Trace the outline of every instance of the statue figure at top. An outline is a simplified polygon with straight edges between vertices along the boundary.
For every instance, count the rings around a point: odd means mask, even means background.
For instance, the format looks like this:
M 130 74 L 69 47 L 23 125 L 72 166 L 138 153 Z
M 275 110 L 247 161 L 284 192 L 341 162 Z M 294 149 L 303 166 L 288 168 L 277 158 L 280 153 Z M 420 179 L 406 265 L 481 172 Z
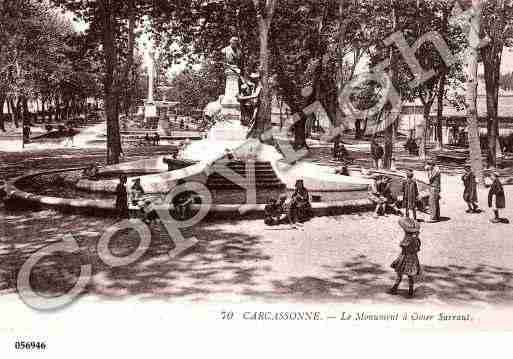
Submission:
M 242 59 L 242 52 L 239 45 L 239 39 L 236 37 L 232 37 L 230 40 L 230 45 L 222 49 L 222 53 L 224 54 L 225 58 L 225 63 L 236 69 L 240 72 L 242 65 L 241 61 Z

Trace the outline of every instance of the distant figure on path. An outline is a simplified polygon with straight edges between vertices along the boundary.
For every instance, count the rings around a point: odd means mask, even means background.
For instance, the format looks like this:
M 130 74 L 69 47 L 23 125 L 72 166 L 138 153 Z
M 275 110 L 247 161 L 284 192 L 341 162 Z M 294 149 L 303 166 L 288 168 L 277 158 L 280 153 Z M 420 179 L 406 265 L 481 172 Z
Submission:
M 489 221 L 492 223 L 502 223 L 503 221 L 499 215 L 499 210 L 505 208 L 505 196 L 503 187 L 499 179 L 499 176 L 497 172 L 491 172 L 491 178 L 493 181 L 488 194 L 488 206 L 492 209 L 494 213 L 494 217 Z
M 69 126 L 66 132 L 67 132 L 67 140 L 66 145 L 71 145 L 69 146 L 73 147 L 73 143 L 75 134 L 75 132 L 72 126 Z
M 431 223 L 435 223 L 440 221 L 440 205 L 441 179 L 441 173 L 439 168 L 433 161 L 429 161 L 426 169 L 429 181 L 430 187 L 429 205 L 430 207 L 430 218 L 427 222 Z
M 153 139 L 153 144 L 154 146 L 158 146 L 160 142 L 160 136 L 158 132 L 156 132 Z
M 146 145 L 152 144 L 151 143 L 151 141 L 149 133 L 146 133 L 144 140 L 145 140 Z
M 418 253 L 420 251 L 421 243 L 419 237 L 420 227 L 417 221 L 410 218 L 403 218 L 399 220 L 399 224 L 405 233 L 404 239 L 400 242 L 401 252 L 399 256 L 392 262 L 391 267 L 397 272 L 397 279 L 393 286 L 389 291 L 389 294 L 396 295 L 404 274 L 408 276 L 408 285 L 409 283 L 408 297 L 412 298 L 414 295 L 414 284 L 415 278 L 421 274 L 421 268 L 417 252 Z
M 119 183 L 116 188 L 116 201 L 115 205 L 118 215 L 120 219 L 129 219 L 128 196 L 127 190 L 126 188 L 127 178 L 124 174 L 119 177 Z
M 413 219 L 417 220 L 416 210 L 417 204 L 417 200 L 419 195 L 418 186 L 414 178 L 414 174 L 412 170 L 408 170 L 406 175 L 406 179 L 403 183 L 402 188 L 403 198 L 402 205 L 405 210 L 405 214 L 407 218 L 410 218 L 410 210 L 412 211 Z
M 24 126 L 23 127 L 23 143 L 29 143 L 30 141 L 31 130 L 30 126 L 26 125 Z
M 477 201 L 478 203 L 476 178 L 471 169 L 471 166 L 465 165 L 465 173 L 461 178 L 463 182 L 464 186 L 463 198 L 469 208 L 465 211 L 468 213 L 478 213 L 478 208 Z

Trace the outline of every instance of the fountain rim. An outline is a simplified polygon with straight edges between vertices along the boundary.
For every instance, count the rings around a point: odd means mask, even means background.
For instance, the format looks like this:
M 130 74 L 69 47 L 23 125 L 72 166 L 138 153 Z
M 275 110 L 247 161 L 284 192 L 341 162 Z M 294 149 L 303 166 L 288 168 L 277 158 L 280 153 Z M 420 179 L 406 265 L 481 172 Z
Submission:
M 25 202 L 35 203 L 44 207 L 60 210 L 67 208 L 71 208 L 80 211 L 95 211 L 93 210 L 115 212 L 115 201 L 98 199 L 72 199 L 57 197 L 40 195 L 24 191 L 17 187 L 18 182 L 37 176 L 81 170 L 88 167 L 72 167 L 74 168 L 57 169 L 41 171 L 35 171 L 12 179 L 5 182 L 6 201 Z M 312 208 L 316 216 L 326 216 L 366 211 L 373 210 L 374 204 L 367 198 L 363 199 L 329 202 L 311 202 Z M 259 214 L 260 215 L 264 213 L 265 204 L 212 204 L 209 209 L 209 213 L 230 216 L 236 215 L 243 218 L 247 213 Z M 401 174 L 385 171 L 375 171 L 375 173 L 390 175 L 396 177 L 404 178 Z M 424 190 L 420 192 L 421 201 L 426 202 L 430 191 Z M 202 205 L 194 205 L 197 209 Z M 417 181 L 427 185 L 424 181 Z

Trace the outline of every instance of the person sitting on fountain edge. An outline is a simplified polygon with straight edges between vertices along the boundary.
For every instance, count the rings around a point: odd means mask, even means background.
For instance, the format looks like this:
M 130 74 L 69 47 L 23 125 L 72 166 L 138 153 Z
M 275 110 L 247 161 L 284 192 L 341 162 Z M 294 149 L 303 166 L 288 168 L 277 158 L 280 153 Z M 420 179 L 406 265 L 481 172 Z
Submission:
M 186 220 L 191 217 L 192 211 L 192 206 L 194 203 L 195 193 L 191 191 L 182 191 L 173 197 L 172 202 L 175 210 L 179 220 Z M 178 186 L 182 186 L 186 184 L 186 181 L 183 179 L 178 179 L 176 184 L 178 188 Z
M 392 178 L 384 175 L 380 188 L 380 192 L 385 200 L 385 213 L 389 207 L 393 214 L 402 216 L 402 212 L 400 210 L 397 205 L 397 198 L 394 194 L 391 187 L 392 182 Z
M 287 195 L 281 195 L 278 201 L 275 199 L 270 199 L 269 203 L 265 206 L 264 211 L 264 223 L 270 226 L 279 224 L 283 218 L 286 213 L 285 203 L 287 198 Z
M 309 194 L 308 190 L 304 187 L 304 183 L 302 179 L 296 181 L 294 194 L 292 194 L 288 217 L 293 225 L 297 222 L 304 222 L 308 220 L 312 217 L 312 208 L 310 202 Z

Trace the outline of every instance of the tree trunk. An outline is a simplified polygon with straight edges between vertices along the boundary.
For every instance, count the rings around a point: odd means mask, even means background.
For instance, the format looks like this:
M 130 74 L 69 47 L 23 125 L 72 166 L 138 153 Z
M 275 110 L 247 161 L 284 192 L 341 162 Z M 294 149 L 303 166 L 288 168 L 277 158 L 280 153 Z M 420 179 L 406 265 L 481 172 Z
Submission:
M 487 167 L 496 167 L 496 161 L 497 155 L 496 151 L 498 134 L 497 132 L 498 128 L 498 83 L 488 82 L 486 84 L 486 90 L 487 112 L 488 117 L 487 122 L 487 136 L 488 142 L 487 147 Z
M 132 87 L 133 81 L 132 81 L 134 56 L 135 42 L 135 0 L 129 0 L 128 3 L 129 14 L 128 27 L 128 52 L 127 59 L 123 81 L 123 86 L 125 89 L 124 93 L 125 97 L 123 102 L 124 106 L 124 112 L 127 120 L 129 118 L 130 110 L 132 106 Z
M 258 21 L 259 29 L 260 51 L 260 69 L 261 73 L 262 89 L 259 114 L 255 126 L 256 131 L 253 133 L 253 137 L 258 138 L 264 131 L 271 121 L 271 101 L 272 103 L 271 92 L 269 86 L 269 70 L 268 47 L 269 26 L 265 18 L 260 17 Z
M 480 35 L 479 35 L 481 24 L 482 4 L 482 0 L 476 0 L 473 4 L 473 8 L 474 12 L 471 21 L 471 27 L 469 39 L 469 49 L 467 69 L 468 73 L 466 88 L 467 112 L 468 131 L 471 167 L 479 182 L 484 185 L 483 168 L 478 127 L 477 98 L 478 74 L 478 51 L 480 40 Z
M 444 104 L 445 90 L 446 76 L 445 74 L 440 77 L 440 84 L 438 92 L 437 105 L 437 120 L 436 127 L 437 145 L 437 149 L 440 150 L 443 148 L 443 114 Z
M 28 108 L 28 101 L 26 97 L 25 96 L 22 98 L 23 114 L 23 125 L 30 125 L 31 123 L 30 115 L 31 117 L 31 115 Z
M 258 138 L 271 124 L 272 98 L 271 90 L 269 84 L 269 31 L 277 0 L 265 0 L 265 6 L 262 7 L 259 0 L 253 0 L 254 5 L 257 13 L 257 20 L 259 32 L 260 52 L 259 58 L 260 64 L 260 73 L 262 86 L 261 95 L 260 108 L 258 112 L 259 115 L 256 120 L 255 129 L 251 136 Z
M 6 101 L 7 95 L 4 93 L 0 93 L 0 130 L 1 130 L 6 133 L 5 124 L 4 120 L 5 122 L 4 109 L 4 105 Z
M 119 130 L 119 95 L 115 81 L 117 64 L 117 57 L 114 39 L 113 22 L 110 6 L 110 0 L 102 0 L 101 7 L 103 22 L 103 42 L 105 66 L 104 85 L 104 108 L 106 116 L 107 128 L 107 164 L 114 164 L 119 163 L 121 151 L 121 142 Z
M 392 159 L 393 155 L 393 142 L 394 127 L 395 126 L 391 125 L 386 128 L 386 129 L 384 133 L 384 147 L 383 166 L 386 170 L 391 168 Z

